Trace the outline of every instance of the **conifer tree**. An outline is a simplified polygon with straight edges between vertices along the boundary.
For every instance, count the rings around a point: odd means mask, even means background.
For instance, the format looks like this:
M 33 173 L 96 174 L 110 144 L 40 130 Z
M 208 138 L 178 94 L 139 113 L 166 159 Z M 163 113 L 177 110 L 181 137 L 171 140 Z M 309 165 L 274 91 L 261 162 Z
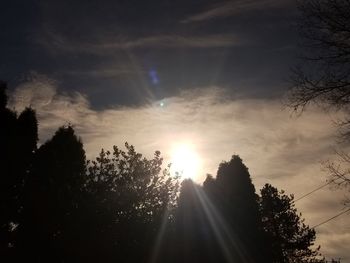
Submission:
M 272 246 L 273 260 L 272 262 L 287 263 L 292 263 L 297 262 L 304 263 L 311 262 L 315 263 L 324 261 L 319 252 L 319 248 L 313 248 L 314 243 L 316 236 L 315 230 L 306 225 L 294 205 L 294 199 L 293 195 L 288 196 L 282 191 L 278 191 L 278 189 L 267 183 L 261 190 L 260 209 L 264 229 Z
M 258 204 L 258 197 L 255 192 L 255 188 L 252 183 L 248 169 L 243 163 L 239 156 L 234 155 L 230 161 L 221 163 L 218 170 L 216 180 L 208 176 L 204 184 L 204 190 L 215 206 L 223 219 L 227 224 L 227 229 L 230 233 L 231 247 L 229 250 L 235 262 L 270 262 L 270 250 L 268 245 L 265 241 L 265 236 L 262 227 Z

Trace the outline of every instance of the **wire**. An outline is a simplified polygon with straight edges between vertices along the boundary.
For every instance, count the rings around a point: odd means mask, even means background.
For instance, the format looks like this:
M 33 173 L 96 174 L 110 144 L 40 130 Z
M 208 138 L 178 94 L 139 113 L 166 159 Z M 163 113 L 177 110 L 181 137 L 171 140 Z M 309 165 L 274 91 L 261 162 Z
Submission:
M 294 203 L 308 196 L 321 189 L 337 180 L 338 179 L 334 179 L 319 187 L 303 195 L 295 200 L 294 199 Z M 346 210 L 341 212 L 342 213 L 337 214 L 334 216 L 312 227 L 313 229 L 318 227 L 326 223 L 327 223 L 332 220 L 350 211 L 350 208 Z
M 326 220 L 312 227 L 313 229 L 318 227 L 338 217 L 350 211 L 350 208 L 346 210 Z
M 295 200 L 294 199 L 294 203 L 306 197 L 319 190 L 330 184 L 334 182 L 334 180 L 332 180 L 323 185 L 303 195 Z

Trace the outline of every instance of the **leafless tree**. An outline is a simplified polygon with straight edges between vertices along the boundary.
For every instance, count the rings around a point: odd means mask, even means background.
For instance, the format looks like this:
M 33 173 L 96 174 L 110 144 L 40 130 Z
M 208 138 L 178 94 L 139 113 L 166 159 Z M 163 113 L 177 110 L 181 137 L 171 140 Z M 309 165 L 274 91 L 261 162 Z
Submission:
M 299 26 L 299 31 L 302 37 L 303 56 L 301 54 L 301 65 L 295 67 L 292 71 L 290 82 L 291 86 L 287 96 L 286 105 L 299 114 L 303 112 L 309 104 L 316 104 L 324 110 L 330 110 L 341 111 L 345 113 L 344 118 L 337 122 L 340 138 L 344 140 L 350 140 L 350 0 L 299 0 L 298 5 L 301 14 Z M 350 190 L 350 185 L 349 181 L 350 169 L 345 167 L 350 167 L 350 155 L 344 152 L 338 152 L 339 162 L 328 162 L 324 165 L 330 172 L 331 178 L 335 183 L 338 182 L 339 186 L 346 187 Z
M 336 186 L 337 188 L 344 189 L 348 190 L 350 193 L 350 154 L 346 152 L 342 151 L 336 151 L 337 159 L 332 161 L 329 160 L 323 163 L 323 166 L 329 174 L 331 179 L 332 184 Z M 345 196 L 344 205 L 346 205 L 350 204 L 350 198 Z
M 292 87 L 289 94 L 288 101 L 288 105 L 292 107 L 296 110 L 303 110 L 310 103 L 318 103 L 323 106 L 337 109 L 348 108 L 350 104 L 350 0 L 305 0 L 299 2 L 299 9 L 301 13 L 299 28 L 303 41 L 302 45 L 305 51 L 301 58 L 304 65 L 294 68 L 291 79 Z

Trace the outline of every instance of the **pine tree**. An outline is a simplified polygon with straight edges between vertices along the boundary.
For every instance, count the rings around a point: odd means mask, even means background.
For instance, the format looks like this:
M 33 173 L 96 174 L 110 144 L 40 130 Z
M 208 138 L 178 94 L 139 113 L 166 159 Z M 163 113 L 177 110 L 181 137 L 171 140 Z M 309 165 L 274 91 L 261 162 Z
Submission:
M 262 228 L 258 204 L 258 196 L 256 195 L 254 186 L 252 183 L 248 169 L 243 163 L 239 156 L 234 155 L 230 161 L 221 163 L 218 170 L 216 179 L 208 177 L 204 183 L 204 190 L 212 201 L 225 222 L 227 222 L 227 232 L 230 232 L 231 247 L 229 250 L 235 262 L 270 262 L 269 248 L 265 240 L 265 236 Z
M 302 262 L 311 262 L 316 263 L 325 261 L 320 257 L 319 248 L 312 248 L 316 237 L 315 230 L 310 228 L 306 225 L 294 206 L 293 195 L 287 196 L 283 191 L 279 191 L 274 187 L 267 183 L 261 191 L 260 208 L 264 229 L 269 238 L 269 242 L 272 244 L 273 260 L 272 262 L 287 263 Z

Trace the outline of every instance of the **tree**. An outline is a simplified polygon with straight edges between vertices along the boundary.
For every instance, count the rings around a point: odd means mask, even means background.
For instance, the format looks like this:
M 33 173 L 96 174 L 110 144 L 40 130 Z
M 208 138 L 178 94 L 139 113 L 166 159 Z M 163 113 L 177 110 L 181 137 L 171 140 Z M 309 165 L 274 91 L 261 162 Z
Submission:
M 16 160 L 14 153 L 15 131 L 16 121 L 17 117 L 15 113 L 6 108 L 7 104 L 6 85 L 5 83 L 0 83 L 0 119 L 1 123 L 0 136 L 0 164 L 2 171 L 1 170 L 0 191 L 0 232 L 0 256 L 7 257 L 9 252 L 9 245 L 11 242 L 11 237 L 10 224 L 14 217 L 14 212 L 16 209 L 13 202 L 17 197 L 14 195 L 15 183 L 13 179 L 15 176 L 10 164 L 11 160 Z
M 265 232 L 272 246 L 273 260 L 272 262 L 289 263 L 325 262 L 323 258 L 320 257 L 319 248 L 311 248 L 313 247 L 316 236 L 315 230 L 306 225 L 294 206 L 293 195 L 287 196 L 283 191 L 279 191 L 274 187 L 267 183 L 261 190 L 261 195 L 259 203 L 260 211 Z
M 323 163 L 323 167 L 328 171 L 331 179 L 332 184 L 336 186 L 337 188 L 347 190 L 348 193 L 350 193 L 350 156 L 347 152 L 343 151 L 339 150 L 341 151 L 336 151 L 337 160 L 328 160 Z M 349 205 L 350 203 L 350 199 L 348 195 L 344 200 L 344 205 Z
M 26 257 L 36 262 L 50 261 L 51 262 L 61 262 L 68 259 L 74 260 L 75 252 L 74 244 L 77 240 L 75 228 L 76 218 L 79 217 L 78 213 L 82 195 L 82 190 L 85 181 L 86 167 L 85 154 L 82 143 L 75 133 L 72 126 L 59 128 L 53 137 L 41 146 L 35 154 L 32 168 L 25 186 L 25 198 L 23 216 L 19 225 L 21 254 Z
M 3 258 L 10 257 L 10 253 L 14 252 L 17 232 L 17 228 L 23 208 L 23 197 L 24 185 L 28 177 L 29 170 L 31 169 L 31 162 L 37 146 L 38 134 L 38 127 L 35 111 L 27 107 L 17 118 L 16 112 L 12 111 L 7 108 L 6 84 L 0 81 L 0 121 L 1 125 L 0 134 L 0 165 L 1 169 L 0 192 L 0 256 Z
M 159 150 L 155 152 L 153 159 L 148 160 L 135 151 L 134 147 L 126 143 L 126 151 L 122 151 L 114 145 L 113 152 L 102 150 L 99 156 L 89 164 L 88 170 L 86 188 L 91 208 L 89 218 L 92 219 L 88 228 L 92 230 L 86 239 L 91 241 L 89 247 L 96 252 L 97 260 L 103 258 L 107 261 L 118 260 L 122 262 L 130 262 L 143 261 L 149 256 L 163 221 L 169 221 L 172 217 L 172 211 L 176 201 L 178 183 L 177 178 L 171 176 L 168 169 L 162 170 L 162 160 Z
M 221 163 L 218 170 L 216 180 L 208 176 L 203 186 L 204 190 L 215 206 L 223 219 L 227 224 L 227 231 L 230 232 L 231 248 L 229 250 L 235 262 L 263 262 L 271 262 L 269 253 L 270 249 L 265 241 L 264 233 L 262 227 L 258 204 L 258 196 L 256 195 L 254 186 L 252 183 L 248 169 L 243 163 L 242 159 L 235 154 L 230 161 Z
M 210 206 L 206 200 L 207 198 L 201 186 L 196 185 L 192 180 L 188 179 L 181 182 L 181 188 L 175 215 L 174 230 L 168 239 L 172 241 L 166 246 L 167 252 L 166 257 L 161 262 L 205 262 L 223 262 L 224 258 L 217 239 L 214 233 L 213 224 L 214 219 L 217 228 L 220 228 L 219 222 L 215 221 L 213 212 Z
M 7 86 L 6 83 L 0 80 L 0 109 L 3 110 L 6 108 L 7 104 L 7 100 L 8 100 L 7 96 L 6 91 Z
M 302 18 L 300 22 L 299 29 L 304 43 L 305 53 L 302 57 L 303 66 L 294 68 L 291 77 L 291 82 L 292 86 L 287 97 L 286 104 L 296 111 L 301 112 L 311 103 L 316 104 L 327 110 L 341 110 L 345 112 L 345 117 L 338 122 L 340 138 L 346 140 L 350 139 L 350 32 L 350 1 L 346 0 L 307 0 L 305 1 L 299 1 L 299 8 Z M 331 176 L 330 180 L 343 187 L 349 189 L 350 181 L 349 173 L 343 171 L 348 171 L 350 166 L 349 157 L 348 153 L 340 151 L 338 151 L 339 162 L 326 162 L 325 166 L 329 171 Z
M 289 95 L 288 104 L 296 110 L 303 110 L 308 104 L 313 102 L 318 103 L 328 108 L 341 109 L 348 109 L 350 102 L 350 18 L 348 14 L 350 13 L 350 2 L 346 0 L 324 0 L 320 1 L 312 0 L 299 1 L 299 7 L 302 17 L 300 24 L 300 33 L 304 40 L 306 49 L 306 54 L 302 57 L 304 66 L 295 70 L 292 76 L 292 82 L 293 86 Z

